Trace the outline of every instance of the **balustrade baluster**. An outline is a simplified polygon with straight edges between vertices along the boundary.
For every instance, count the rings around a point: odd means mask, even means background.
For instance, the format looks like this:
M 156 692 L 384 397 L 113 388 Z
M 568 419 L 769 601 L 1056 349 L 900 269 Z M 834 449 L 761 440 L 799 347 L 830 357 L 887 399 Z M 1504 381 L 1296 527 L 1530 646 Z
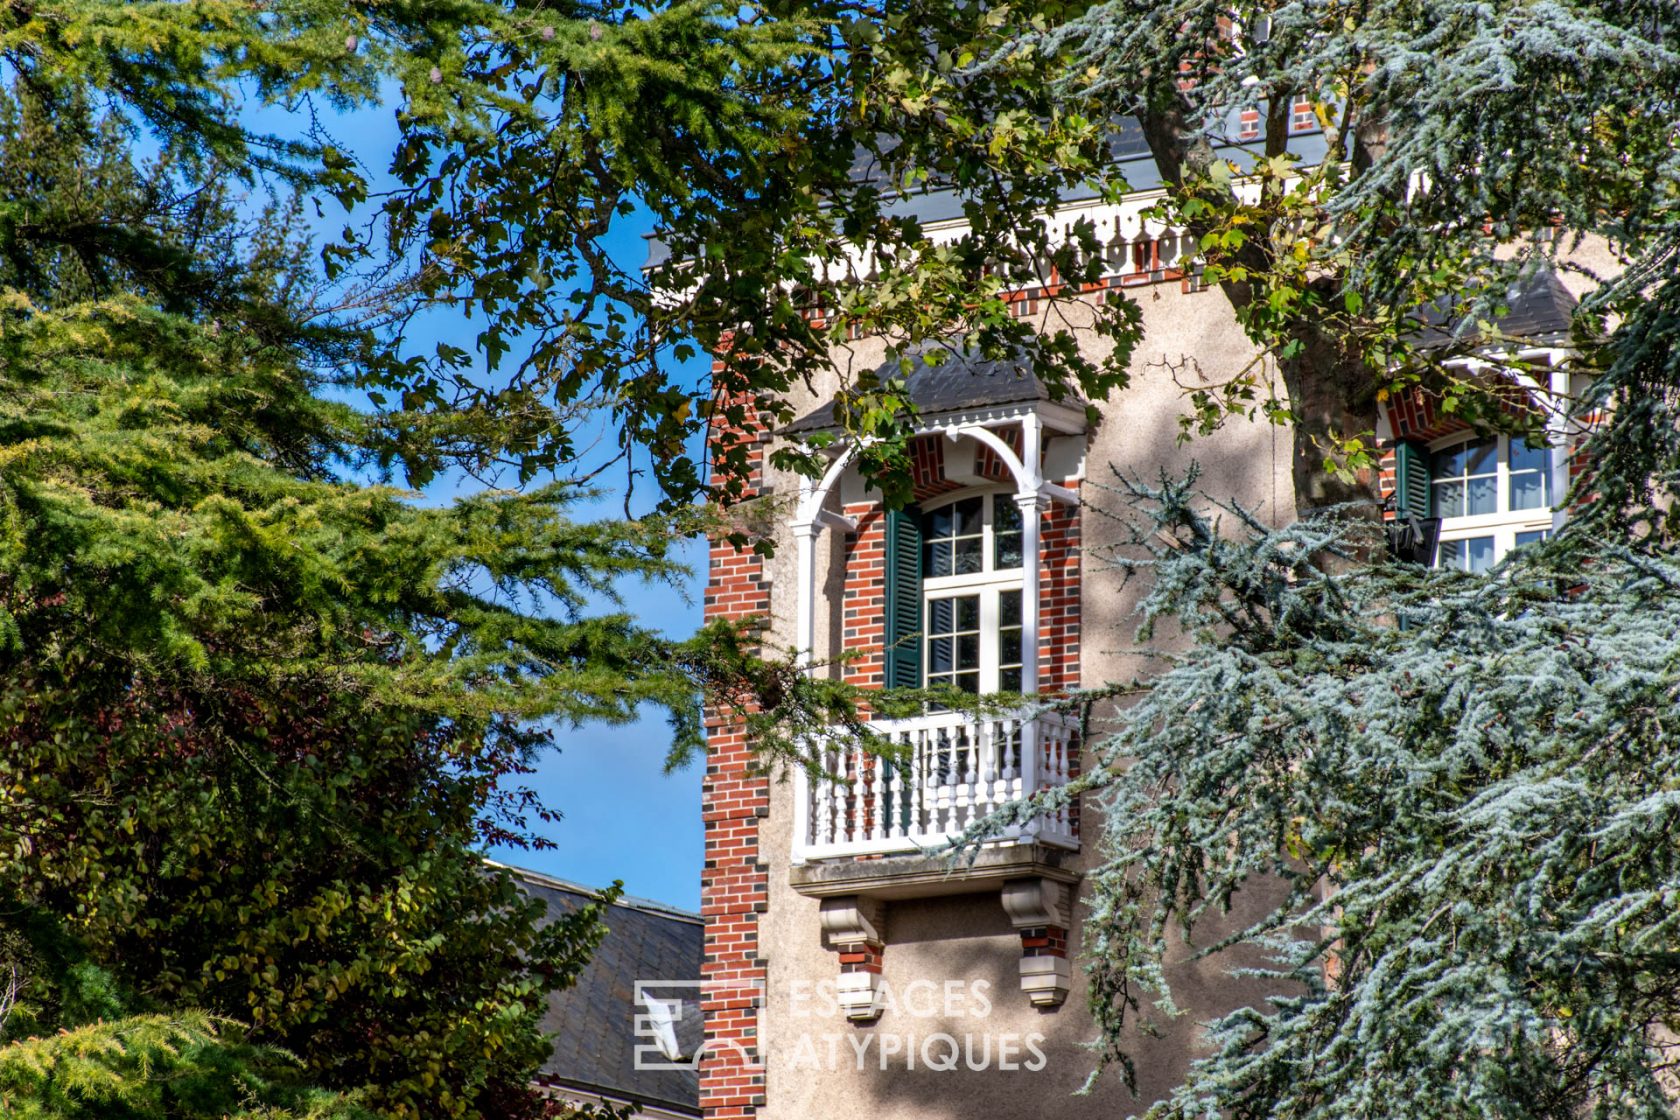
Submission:
M 906 742 L 911 743 L 912 775 L 912 801 L 911 836 L 918 836 L 928 830 L 927 813 L 927 793 L 929 782 L 929 753 L 927 741 L 928 737 L 926 731 L 916 731 L 913 736 L 906 732 Z
M 870 820 L 869 838 L 876 841 L 885 840 L 887 833 L 887 818 L 889 811 L 887 800 L 887 772 L 890 768 L 887 758 L 871 757 L 868 761 L 869 816 Z
M 853 822 L 850 815 L 851 767 L 852 753 L 850 748 L 842 747 L 836 754 L 834 774 L 835 779 L 831 786 L 830 798 L 834 817 L 834 842 L 842 843 L 855 839 L 853 832 Z
M 1045 719 L 1043 736 L 1047 752 L 1044 774 L 1044 789 L 1059 788 L 1066 783 L 1066 730 L 1057 723 Z M 1058 809 L 1052 816 L 1053 829 L 1057 832 L 1064 832 L 1066 828 L 1065 813 Z
M 826 787 L 822 777 L 808 777 L 804 791 L 807 798 L 807 830 L 806 843 L 818 845 L 829 843 L 826 828 Z M 826 764 L 826 751 L 819 751 L 818 758 Z
M 850 792 L 852 807 L 852 821 L 849 838 L 854 841 L 866 841 L 872 838 L 873 823 L 871 809 L 871 791 L 869 787 L 872 777 L 867 755 L 860 751 L 853 759 L 854 776 Z
M 882 760 L 889 770 L 887 785 L 889 793 L 887 835 L 895 839 L 904 837 L 908 830 L 908 815 L 906 811 L 905 798 L 907 794 L 905 778 L 906 766 L 897 756 L 890 761 Z
M 934 761 L 932 779 L 937 783 L 935 796 L 936 808 L 935 818 L 930 825 L 930 832 L 938 836 L 950 831 L 954 812 L 954 747 L 949 729 L 944 728 L 929 730 L 930 738 L 934 745 Z
M 1078 749 L 1076 734 L 1072 726 L 1063 726 L 1061 737 L 1062 744 L 1061 781 L 1064 786 L 1072 780 L 1072 771 L 1078 762 L 1074 752 Z M 1058 812 L 1062 833 L 1069 834 L 1072 830 L 1071 807 L 1063 806 Z
M 974 823 L 974 810 L 979 800 L 979 744 L 978 726 L 971 724 L 961 724 L 956 731 L 958 735 L 958 756 L 963 764 L 959 770 L 959 783 L 956 789 L 956 828 L 950 831 L 960 831 Z
M 821 821 L 820 780 L 807 774 L 804 779 L 797 787 L 800 796 L 804 797 L 804 835 L 798 839 L 806 848 L 823 843 Z
M 990 722 L 982 719 L 974 724 L 974 735 L 977 757 L 980 763 L 979 782 L 977 790 L 975 820 L 987 813 L 993 808 L 994 785 L 997 772 L 994 757 L 996 748 L 995 737 Z
M 816 844 L 831 844 L 834 840 L 834 827 L 832 811 L 831 781 L 827 775 L 832 772 L 832 762 L 835 752 L 826 746 L 818 755 L 822 770 L 821 775 L 812 779 L 810 784 L 813 801 L 812 822 Z
M 999 762 L 998 778 L 993 797 L 995 804 L 1003 804 L 1013 799 L 1017 769 L 1014 752 L 1017 739 L 1018 720 L 1010 718 L 996 720 L 992 725 Z
M 1073 768 L 1076 763 L 1075 752 L 1077 748 L 1076 733 L 1071 725 L 1063 725 L 1058 729 L 1061 746 L 1060 773 L 1060 784 L 1065 785 L 1071 781 Z M 1061 832 L 1065 835 L 1070 834 L 1072 830 L 1071 808 L 1065 805 L 1057 811 Z

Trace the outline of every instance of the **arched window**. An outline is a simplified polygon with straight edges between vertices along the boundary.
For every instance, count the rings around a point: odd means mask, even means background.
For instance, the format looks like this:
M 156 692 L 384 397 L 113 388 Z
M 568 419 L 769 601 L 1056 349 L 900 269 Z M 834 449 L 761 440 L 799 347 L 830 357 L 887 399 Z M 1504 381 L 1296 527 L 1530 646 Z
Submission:
M 1431 449 L 1429 474 L 1431 512 L 1441 521 L 1435 566 L 1480 572 L 1490 568 L 1512 549 L 1550 536 L 1553 506 L 1551 449 L 1502 435 L 1439 442 Z
M 1013 492 L 965 495 L 921 513 L 923 685 L 948 685 L 974 694 L 1022 689 L 1022 521 Z

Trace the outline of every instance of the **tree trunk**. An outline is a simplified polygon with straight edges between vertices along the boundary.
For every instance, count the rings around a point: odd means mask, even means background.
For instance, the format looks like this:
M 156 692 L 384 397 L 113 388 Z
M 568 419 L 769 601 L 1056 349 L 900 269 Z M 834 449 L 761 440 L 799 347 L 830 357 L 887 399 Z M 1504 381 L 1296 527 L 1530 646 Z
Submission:
M 1375 433 L 1379 414 L 1373 379 L 1360 354 L 1344 340 L 1322 330 L 1308 312 L 1296 325 L 1293 336 L 1302 344 L 1294 357 L 1278 361 L 1293 421 L 1292 479 L 1298 517 L 1332 506 L 1351 506 L 1353 515 L 1377 520 L 1381 517 L 1378 472 L 1368 469 L 1352 477 L 1328 467 L 1341 440 Z M 1163 180 L 1176 186 L 1202 176 L 1219 157 L 1186 110 L 1178 82 L 1155 83 L 1138 120 Z M 1272 156 L 1287 149 L 1289 98 L 1287 92 L 1272 98 L 1267 119 L 1267 152 Z M 1253 275 L 1262 275 L 1273 266 L 1264 238 L 1253 238 L 1233 255 Z M 1219 284 L 1234 310 L 1240 312 L 1256 298 L 1254 284 L 1240 278 Z M 1335 277 L 1323 277 L 1314 284 L 1317 306 L 1328 306 L 1340 293 Z M 1190 221 L 1191 235 L 1198 237 L 1205 231 Z
M 1350 505 L 1353 516 L 1380 519 L 1380 490 L 1377 470 L 1362 470 L 1352 475 L 1333 469 L 1338 445 L 1350 437 L 1374 434 L 1379 417 L 1374 383 L 1359 354 L 1311 325 L 1303 324 L 1298 337 L 1303 345 L 1294 357 L 1279 362 L 1293 422 L 1292 480 L 1298 517 L 1331 506 Z

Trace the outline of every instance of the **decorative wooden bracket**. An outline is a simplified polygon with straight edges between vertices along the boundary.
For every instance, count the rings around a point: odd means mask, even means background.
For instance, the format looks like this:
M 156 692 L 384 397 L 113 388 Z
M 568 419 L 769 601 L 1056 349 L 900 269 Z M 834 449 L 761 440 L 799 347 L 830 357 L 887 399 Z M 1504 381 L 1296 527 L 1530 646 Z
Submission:
M 1071 924 L 1071 891 L 1068 884 L 1044 877 L 1010 879 L 1004 883 L 1001 896 L 1003 905 L 1022 941 L 1022 957 L 1020 961 L 1021 987 L 1035 1007 L 1056 1008 L 1065 1001 L 1071 985 L 1069 963 L 1067 959 L 1068 929 Z
M 839 952 L 841 969 L 837 999 L 849 1020 L 873 1021 L 882 1013 L 882 967 L 885 936 L 884 907 L 879 900 L 856 895 L 826 898 L 821 902 L 820 919 L 825 945 Z

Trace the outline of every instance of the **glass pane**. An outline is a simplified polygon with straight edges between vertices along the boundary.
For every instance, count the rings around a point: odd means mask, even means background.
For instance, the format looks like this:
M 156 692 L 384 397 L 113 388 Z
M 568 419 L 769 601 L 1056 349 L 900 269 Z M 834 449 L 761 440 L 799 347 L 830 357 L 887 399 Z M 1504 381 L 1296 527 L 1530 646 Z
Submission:
M 951 536 L 952 520 L 952 508 L 948 506 L 933 510 L 924 517 L 924 537 L 929 538 L 942 538 Z
M 1468 551 L 1468 571 L 1479 573 L 1490 570 L 1494 561 L 1494 537 L 1484 537 L 1472 538 L 1464 542 Z
M 1000 626 L 1007 627 L 1021 625 L 1021 613 L 1022 593 L 1018 591 L 1008 591 L 999 593 Z
M 1464 515 L 1464 482 L 1447 482 L 1436 484 L 1434 490 L 1434 512 L 1437 517 L 1456 517 Z
M 999 637 L 1000 649 L 999 653 L 1000 665 L 1017 665 L 1021 662 L 1022 638 L 1020 629 L 1001 631 Z
M 999 675 L 999 685 L 1000 691 L 1020 693 L 1022 686 L 1022 672 L 1020 668 L 1002 669 Z
M 1533 470 L 1542 471 L 1548 467 L 1548 449 L 1543 446 L 1534 446 L 1520 440 L 1513 440 L 1510 445 L 1509 466 L 1512 471 Z
M 1461 540 L 1441 541 L 1438 546 L 1436 567 L 1446 569 L 1464 570 L 1465 565 L 1465 542 Z
M 931 599 L 928 605 L 928 633 L 933 634 L 948 634 L 952 632 L 955 608 L 953 599 Z
M 1517 548 L 1549 539 L 1550 534 L 1549 530 L 1535 530 L 1531 531 L 1520 532 L 1515 535 L 1515 544 Z
M 994 569 L 1009 569 L 1021 567 L 1022 562 L 1022 538 L 1019 533 L 995 534 Z
M 978 670 L 980 666 L 980 640 L 977 634 L 957 636 L 956 641 L 957 668 L 961 670 Z
M 979 629 L 979 598 L 975 596 L 966 596 L 949 601 L 955 604 L 956 631 L 974 631 Z
M 958 535 L 979 535 L 982 530 L 982 500 L 978 497 L 955 502 L 952 507 L 956 518 L 956 530 Z
M 1493 473 L 1496 469 L 1495 453 L 1497 444 L 1495 437 L 1468 443 L 1464 449 L 1466 457 L 1466 473 L 1473 475 L 1487 473 Z
M 1430 474 L 1436 478 L 1447 478 L 1463 475 L 1466 461 L 1466 453 L 1465 444 L 1456 446 L 1435 452 L 1431 458 Z
M 1468 514 L 1473 515 L 1490 514 L 1498 512 L 1497 499 L 1497 480 L 1494 476 L 1472 477 L 1468 484 Z
M 928 644 L 929 654 L 929 675 L 949 672 L 952 668 L 953 640 L 948 637 L 938 637 L 930 639 Z
M 994 500 L 994 532 L 1020 532 L 1022 527 L 1021 512 L 1012 495 L 995 495 Z
M 953 570 L 953 562 L 952 543 L 948 540 L 928 541 L 924 546 L 924 574 L 928 578 L 951 575 Z
M 982 571 L 982 542 L 980 537 L 959 537 L 955 542 L 955 559 L 954 568 L 956 574 L 972 574 Z
M 979 694 L 979 676 L 977 672 L 958 674 L 955 681 L 956 687 L 965 692 L 972 694 Z
M 1513 510 L 1543 509 L 1547 505 L 1546 484 L 1546 476 L 1538 471 L 1524 471 L 1510 475 L 1509 507 Z

